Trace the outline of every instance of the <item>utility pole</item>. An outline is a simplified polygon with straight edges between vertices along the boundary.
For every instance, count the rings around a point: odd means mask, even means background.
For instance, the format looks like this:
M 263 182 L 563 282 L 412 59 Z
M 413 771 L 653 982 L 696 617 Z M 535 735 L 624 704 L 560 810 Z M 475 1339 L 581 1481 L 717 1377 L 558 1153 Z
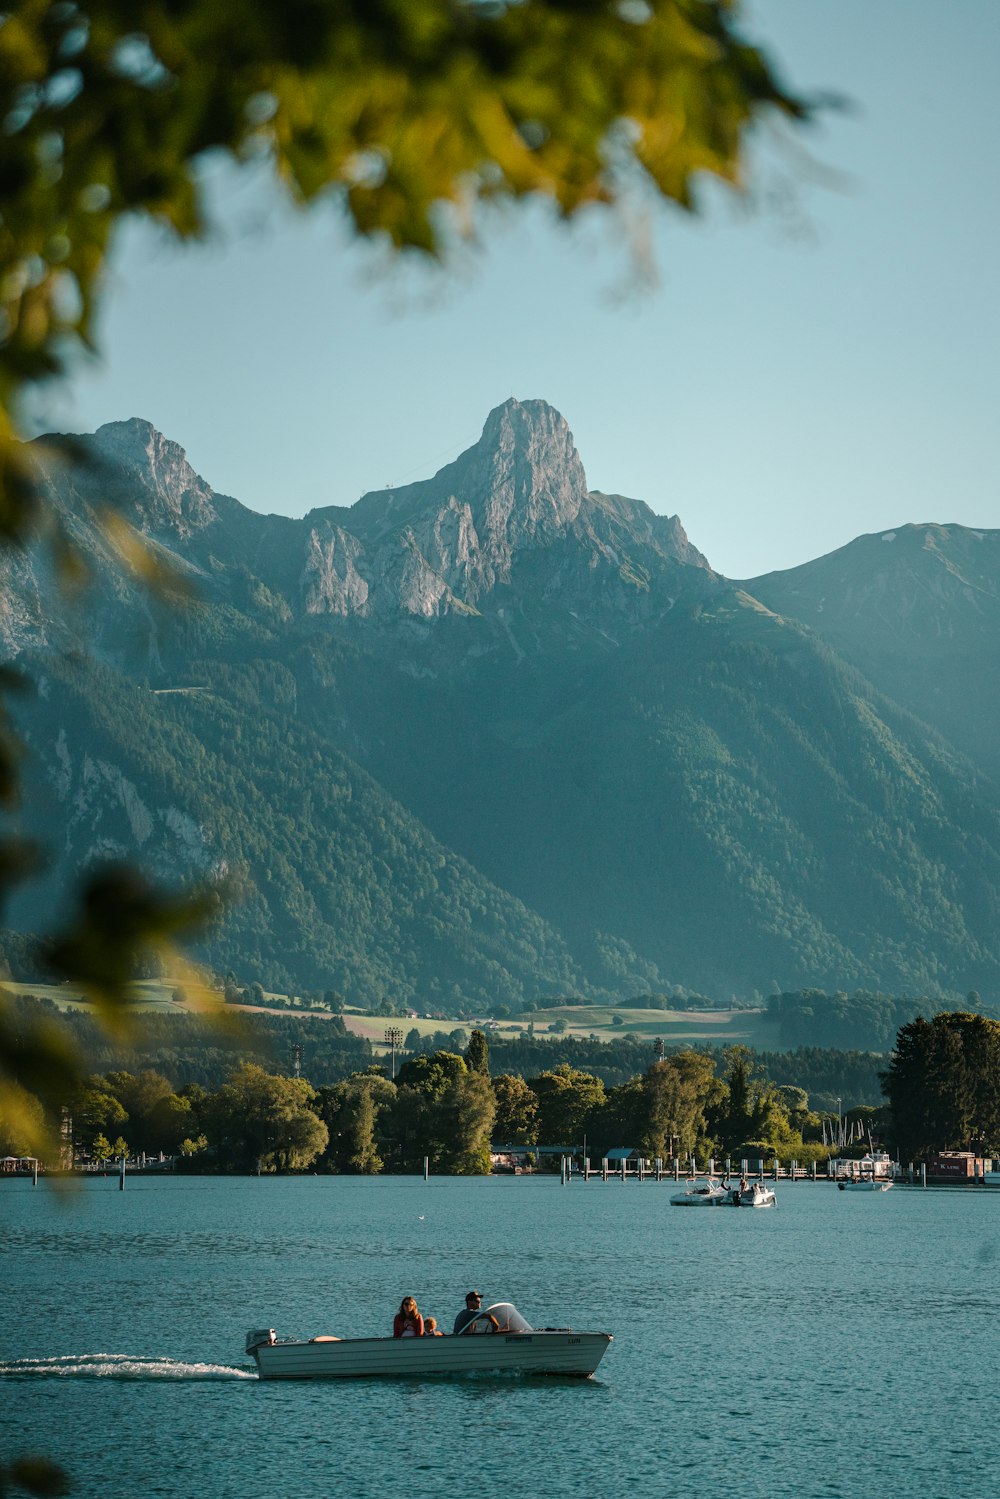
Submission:
M 401 1029 L 397 1027 L 387 1027 L 384 1033 L 384 1043 L 391 1048 L 391 1076 L 394 1081 L 395 1078 L 395 1059 L 396 1047 L 402 1045 L 403 1039 L 403 1033 Z

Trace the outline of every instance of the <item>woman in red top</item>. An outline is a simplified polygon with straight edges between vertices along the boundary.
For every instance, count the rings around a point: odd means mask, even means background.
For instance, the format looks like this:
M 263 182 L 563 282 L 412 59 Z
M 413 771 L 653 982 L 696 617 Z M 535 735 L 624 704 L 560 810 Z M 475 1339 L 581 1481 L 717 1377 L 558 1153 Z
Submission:
M 399 1311 L 394 1318 L 393 1325 L 393 1338 L 424 1336 L 424 1321 L 418 1310 L 415 1300 L 411 1295 L 403 1298 Z

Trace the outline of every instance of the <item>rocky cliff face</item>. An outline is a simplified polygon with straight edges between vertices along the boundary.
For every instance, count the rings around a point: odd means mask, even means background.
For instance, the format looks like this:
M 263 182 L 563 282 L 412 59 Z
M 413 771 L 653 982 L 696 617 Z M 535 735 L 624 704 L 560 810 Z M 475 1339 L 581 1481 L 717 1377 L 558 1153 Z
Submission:
M 557 628 L 611 639 L 668 611 L 680 595 L 705 593 L 716 581 L 706 561 L 689 542 L 677 517 L 656 516 L 640 501 L 589 492 L 584 469 L 565 419 L 545 402 L 511 400 L 488 415 L 480 441 L 428 481 L 365 495 L 354 507 L 318 509 L 301 520 L 260 516 L 216 491 L 190 467 L 183 449 L 140 419 L 107 424 L 86 442 L 88 465 L 48 465 L 50 499 L 98 573 L 107 575 L 109 598 L 124 587 L 98 529 L 87 521 L 104 503 L 115 507 L 141 533 L 197 574 L 203 595 L 216 601 L 234 597 L 234 578 L 250 573 L 285 604 L 292 620 L 323 616 L 364 626 L 371 637 L 388 630 L 394 639 L 400 624 L 487 615 L 493 630 L 476 634 L 477 652 L 487 639 L 509 652 L 514 618 L 530 619 L 514 648 L 520 655 L 537 648 L 540 604 Z M 7 570 L 11 593 L 0 616 L 0 636 L 10 650 L 41 642 L 32 624 L 37 577 L 31 564 L 20 574 Z

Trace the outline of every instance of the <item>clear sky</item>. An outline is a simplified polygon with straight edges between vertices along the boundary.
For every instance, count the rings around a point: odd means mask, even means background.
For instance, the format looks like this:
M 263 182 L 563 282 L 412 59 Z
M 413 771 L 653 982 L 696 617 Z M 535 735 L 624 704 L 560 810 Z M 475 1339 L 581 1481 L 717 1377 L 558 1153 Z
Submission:
M 699 219 L 657 205 L 648 222 L 659 286 L 638 291 L 621 222 L 599 215 L 569 231 L 535 207 L 484 219 L 482 249 L 447 275 L 387 272 L 378 254 L 352 243 L 331 208 L 299 216 L 278 206 L 256 185 L 215 170 L 227 229 L 209 246 L 177 250 L 149 231 L 131 230 L 121 243 L 101 330 L 102 363 L 79 371 L 46 411 L 43 425 L 82 432 L 127 416 L 144 416 L 181 445 L 208 483 L 257 510 L 299 515 L 319 504 L 351 504 L 364 491 L 428 476 L 477 439 L 489 410 L 510 396 L 548 399 L 570 422 L 592 487 L 629 494 L 682 519 L 691 539 L 720 571 L 737 578 L 805 562 L 865 533 L 923 520 L 1000 527 L 997 421 L 1000 402 L 1000 176 L 996 101 L 1000 69 L 1000 3 L 988 0 L 753 0 L 746 20 L 796 89 L 841 91 L 854 108 L 828 114 L 793 146 L 762 142 L 752 208 L 714 191 Z

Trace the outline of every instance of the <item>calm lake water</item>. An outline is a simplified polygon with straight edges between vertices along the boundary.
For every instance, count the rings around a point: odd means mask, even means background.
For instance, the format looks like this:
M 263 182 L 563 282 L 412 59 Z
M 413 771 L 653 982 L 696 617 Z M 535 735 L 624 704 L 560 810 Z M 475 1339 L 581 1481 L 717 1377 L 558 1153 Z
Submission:
M 0 1183 L 0 1452 L 45 1451 L 71 1468 L 78 1496 L 169 1496 L 173 1499 L 309 1499 L 334 1495 L 589 1496 L 972 1496 L 1000 1490 L 999 1191 L 842 1194 L 825 1185 L 780 1184 L 777 1212 L 682 1212 L 670 1207 L 668 1185 L 521 1179 L 132 1179 L 123 1195 L 112 1177 L 87 1182 L 65 1200 L 28 1182 Z M 448 1328 L 470 1285 L 492 1300 L 512 1299 L 532 1322 L 612 1331 L 614 1340 L 593 1382 L 473 1378 L 450 1382 L 259 1383 L 242 1351 L 246 1328 L 274 1325 L 282 1335 L 385 1333 L 405 1292 Z

